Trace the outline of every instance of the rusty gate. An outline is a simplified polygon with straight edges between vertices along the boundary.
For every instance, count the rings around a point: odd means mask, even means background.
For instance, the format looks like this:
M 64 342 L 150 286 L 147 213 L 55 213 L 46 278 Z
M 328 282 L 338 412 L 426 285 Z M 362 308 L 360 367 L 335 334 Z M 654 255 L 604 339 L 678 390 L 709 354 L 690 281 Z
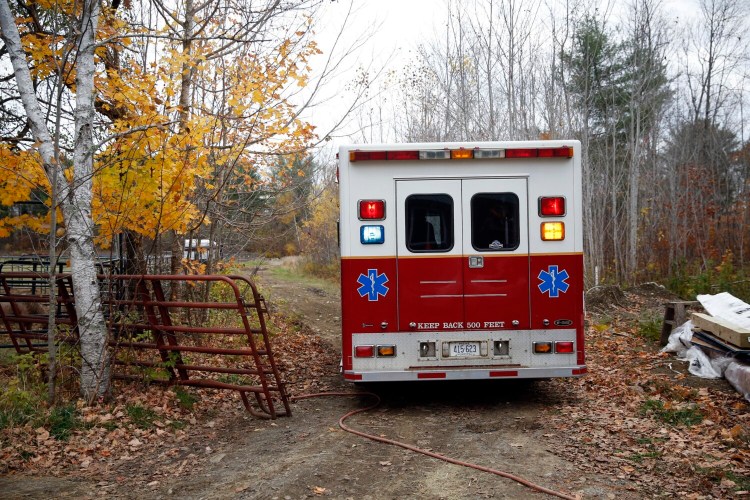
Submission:
M 288 395 L 273 354 L 266 323 L 267 308 L 263 298 L 249 279 L 238 275 L 99 275 L 103 310 L 108 324 L 115 378 L 143 380 L 178 385 L 233 390 L 238 392 L 247 411 L 264 419 L 291 415 Z M 13 347 L 19 354 L 46 351 L 49 297 L 38 292 L 49 293 L 47 278 L 44 274 L 28 273 L 0 273 L 0 316 Z M 56 338 L 58 342 L 77 343 L 75 300 L 70 274 L 58 275 L 55 306 Z M 252 394 L 257 407 L 253 406 L 247 394 Z M 37 293 L 30 294 L 32 286 Z

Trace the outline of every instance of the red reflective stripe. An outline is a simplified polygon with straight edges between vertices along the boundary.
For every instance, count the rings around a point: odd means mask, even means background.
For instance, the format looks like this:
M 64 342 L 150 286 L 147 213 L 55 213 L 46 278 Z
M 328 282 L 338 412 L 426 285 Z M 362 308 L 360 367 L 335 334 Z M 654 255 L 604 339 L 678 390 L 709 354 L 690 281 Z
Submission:
M 351 374 L 345 373 L 344 376 L 345 379 L 350 380 L 360 380 L 364 377 L 360 374 Z
M 429 373 L 418 373 L 417 376 L 418 379 L 441 379 L 446 378 L 446 373 L 444 372 L 433 372 Z
M 579 375 L 586 374 L 587 372 L 587 368 L 583 367 L 585 368 L 575 369 L 572 370 L 572 375 Z
M 514 371 L 510 370 L 512 371 L 490 371 L 489 374 L 490 377 L 514 377 L 518 376 L 518 371 Z
M 529 158 L 538 157 L 539 150 L 535 148 L 531 149 L 525 148 L 527 149 L 505 149 L 505 158 Z
M 419 160 L 419 151 L 388 151 L 387 154 L 387 160 Z

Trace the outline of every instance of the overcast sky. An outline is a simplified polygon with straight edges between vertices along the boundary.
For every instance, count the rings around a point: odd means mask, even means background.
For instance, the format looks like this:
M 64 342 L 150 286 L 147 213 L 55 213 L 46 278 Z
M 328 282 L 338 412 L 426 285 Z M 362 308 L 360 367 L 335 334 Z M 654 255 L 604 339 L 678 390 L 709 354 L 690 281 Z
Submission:
M 379 67 L 399 71 L 409 62 L 414 50 L 421 41 L 431 41 L 444 27 L 447 10 L 447 0 L 354 0 L 352 5 L 349 0 L 325 1 L 323 10 L 316 23 L 316 39 L 327 57 L 351 6 L 353 11 L 346 22 L 343 40 L 339 40 L 339 50 L 354 45 L 358 46 L 354 55 L 348 58 L 333 81 L 328 83 L 325 102 L 315 108 L 305 117 L 318 127 L 319 134 L 323 134 L 336 124 L 338 118 L 345 114 L 352 95 L 347 90 L 348 83 L 357 78 L 357 67 L 369 68 L 372 75 Z M 698 0 L 663 0 L 664 12 L 668 19 L 687 18 L 698 10 Z M 343 143 L 352 142 L 352 138 L 342 137 L 357 130 L 359 124 L 350 119 L 335 136 L 331 143 Z M 320 68 L 325 57 L 319 57 L 316 63 L 316 69 Z M 620 1 L 613 4 L 623 9 L 626 3 Z M 453 0 L 453 3 L 461 4 L 461 0 Z M 607 0 L 603 0 L 603 9 Z M 364 38 L 364 43 L 357 44 Z M 466 4 L 474 4 L 471 0 Z

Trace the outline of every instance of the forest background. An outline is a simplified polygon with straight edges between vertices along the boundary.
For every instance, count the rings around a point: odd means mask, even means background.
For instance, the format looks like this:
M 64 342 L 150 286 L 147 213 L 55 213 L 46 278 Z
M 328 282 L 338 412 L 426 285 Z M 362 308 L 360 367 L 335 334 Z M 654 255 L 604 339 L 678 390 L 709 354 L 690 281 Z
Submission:
M 49 0 L 11 3 L 3 0 L 18 30 L 30 80 L 20 85 L 5 35 L 0 50 L 0 228 L 3 253 L 53 254 L 70 260 L 71 230 L 65 213 L 55 222 L 50 206 L 64 207 L 65 194 L 81 188 L 91 191 L 91 220 L 83 227 L 94 240 L 98 257 L 127 257 L 129 272 L 181 270 L 183 243 L 188 238 L 214 240 L 224 260 L 259 254 L 270 256 L 304 254 L 309 270 L 332 276 L 337 268 L 335 159 L 332 150 L 341 142 L 471 141 L 576 138 L 583 143 L 585 241 L 587 284 L 660 281 L 684 296 L 726 290 L 748 297 L 750 161 L 744 110 L 748 102 L 748 7 L 739 0 L 702 0 L 692 3 L 691 15 L 679 18 L 658 0 L 634 0 L 620 7 L 593 1 L 443 2 L 438 10 L 434 33 L 400 56 L 398 67 L 379 66 L 358 51 L 383 25 L 352 36 L 347 30 L 361 14 L 355 5 L 339 9 L 335 24 L 325 3 L 317 0 L 242 2 L 114 2 L 110 5 Z M 99 9 L 91 46 L 92 104 L 89 145 L 90 171 L 75 175 L 80 66 L 83 59 L 82 21 L 95 5 Z M 22 98 L 24 85 L 30 85 L 39 105 L 39 120 L 48 131 L 63 185 L 46 164 Z M 214 270 L 218 254 L 210 253 L 202 264 L 187 264 L 204 273 Z M 328 89 L 344 83 L 335 105 Z

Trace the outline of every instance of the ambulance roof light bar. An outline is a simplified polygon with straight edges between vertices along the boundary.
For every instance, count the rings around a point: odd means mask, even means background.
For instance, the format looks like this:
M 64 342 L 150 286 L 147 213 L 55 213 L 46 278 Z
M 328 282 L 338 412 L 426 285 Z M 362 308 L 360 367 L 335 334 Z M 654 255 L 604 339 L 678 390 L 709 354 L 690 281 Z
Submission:
M 455 160 L 478 159 L 495 159 L 506 158 L 510 159 L 531 158 L 573 158 L 573 148 L 566 146 L 549 148 L 512 148 L 498 149 L 480 148 L 468 149 L 464 148 L 450 149 L 406 150 L 372 151 L 353 150 L 348 153 L 350 162 L 370 161 L 415 160 Z

